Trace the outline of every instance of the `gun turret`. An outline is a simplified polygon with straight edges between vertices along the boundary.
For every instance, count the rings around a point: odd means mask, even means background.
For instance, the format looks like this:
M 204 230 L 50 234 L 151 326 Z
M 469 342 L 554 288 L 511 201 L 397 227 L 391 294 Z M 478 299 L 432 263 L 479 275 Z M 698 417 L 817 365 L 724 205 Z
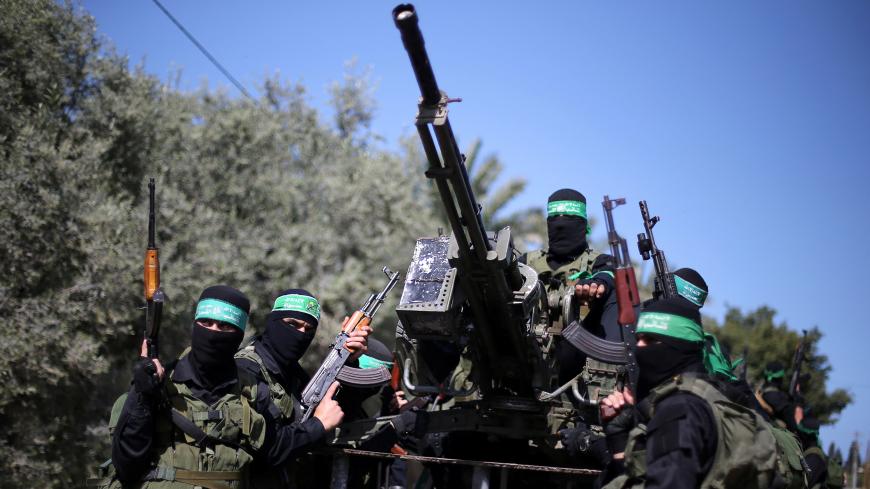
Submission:
M 479 361 L 474 366 L 479 369 L 481 394 L 485 396 L 492 392 L 531 397 L 534 391 L 533 378 L 541 373 L 542 356 L 537 348 L 530 319 L 540 308 L 541 293 L 537 283 L 537 273 L 520 263 L 512 244 L 510 227 L 506 227 L 493 234 L 485 230 L 481 207 L 475 198 L 464 161 L 449 122 L 447 104 L 453 101 L 438 87 L 418 24 L 418 17 L 412 5 L 404 4 L 393 9 L 393 18 L 411 62 L 422 96 L 419 103 L 416 125 L 429 165 L 424 175 L 435 182 L 452 230 L 450 241 L 436 239 L 419 244 L 414 257 L 425 256 L 433 260 L 418 268 L 413 262 L 397 312 L 407 334 L 413 338 L 454 338 L 467 331 Z M 442 272 L 437 276 L 432 274 L 433 263 L 441 263 L 434 267 Z M 430 297 L 425 292 L 427 288 L 439 291 Z M 454 279 L 460 285 L 453 287 Z

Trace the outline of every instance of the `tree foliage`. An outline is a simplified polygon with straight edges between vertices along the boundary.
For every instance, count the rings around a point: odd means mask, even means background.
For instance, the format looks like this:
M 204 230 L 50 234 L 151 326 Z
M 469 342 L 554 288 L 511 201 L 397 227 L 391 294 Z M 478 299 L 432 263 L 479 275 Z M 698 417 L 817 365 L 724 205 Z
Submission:
M 278 290 L 304 286 L 320 297 L 325 317 L 319 338 L 321 343 L 336 333 L 335 319 L 358 306 L 372 289 L 382 286 L 382 264 L 403 271 L 411 254 L 414 238 L 432 228 L 430 212 L 409 190 L 418 184 L 418 170 L 390 152 L 371 150 L 373 137 L 367 130 L 373 106 L 362 81 L 350 76 L 332 89 L 337 126 L 327 125 L 306 102 L 304 87 L 266 79 L 258 101 L 235 100 L 220 92 L 181 93 L 134 69 L 96 38 L 93 20 L 69 5 L 18 0 L 5 3 L 0 23 L 0 123 L 2 147 L 0 221 L 7 236 L 0 248 L 0 311 L 8 331 L 0 345 L 0 374 L 3 386 L 0 411 L 0 487 L 63 487 L 80 485 L 89 469 L 107 455 L 106 415 L 114 397 L 124 388 L 142 331 L 141 263 L 145 242 L 147 176 L 157 177 L 158 229 L 163 286 L 168 295 L 161 340 L 162 357 L 171 358 L 188 342 L 191 312 L 203 286 L 228 282 L 246 292 L 253 301 L 252 325 L 256 330 Z M 385 307 L 379 325 L 395 323 Z
M 792 330 L 784 323 L 777 324 L 774 320 L 776 310 L 763 306 L 755 310 L 745 313 L 734 307 L 729 309 L 722 324 L 713 324 L 712 320 L 706 319 L 705 324 L 730 351 L 733 358 L 743 357 L 743 351 L 747 353 L 749 370 L 746 377 L 751 383 L 760 384 L 765 365 L 769 362 L 778 361 L 787 366 L 787 382 L 792 372 L 791 367 L 794 354 L 800 340 L 800 334 Z M 841 388 L 827 393 L 826 384 L 831 368 L 827 356 L 820 352 L 818 346 L 822 333 L 816 326 L 807 333 L 806 359 L 802 367 L 802 373 L 812 374 L 809 382 L 801 385 L 801 393 L 813 415 L 825 423 L 835 422 L 837 416 L 852 400 L 851 395 Z

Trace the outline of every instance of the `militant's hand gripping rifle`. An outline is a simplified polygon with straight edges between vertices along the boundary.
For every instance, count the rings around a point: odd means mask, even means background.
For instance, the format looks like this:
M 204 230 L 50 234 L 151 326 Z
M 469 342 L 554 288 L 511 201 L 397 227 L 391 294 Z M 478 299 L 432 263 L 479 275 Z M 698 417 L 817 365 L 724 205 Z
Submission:
M 632 392 L 636 393 L 638 370 L 635 354 L 636 343 L 635 334 L 635 325 L 637 318 L 635 309 L 640 303 L 635 274 L 628 252 L 626 240 L 620 236 L 615 229 L 612 213 L 614 208 L 625 203 L 625 198 L 611 199 L 605 194 L 602 204 L 604 210 L 608 239 L 615 262 L 615 284 L 618 306 L 618 322 L 622 327 L 627 360 L 626 364 L 629 382 Z M 645 202 L 640 208 L 645 209 Z
M 341 380 L 346 380 L 353 385 L 367 385 L 387 382 L 390 378 L 390 373 L 386 368 L 372 369 L 352 369 L 352 373 L 346 371 L 351 368 L 343 366 L 351 353 L 345 346 L 352 332 L 369 324 L 388 294 L 398 281 L 399 273 L 390 271 L 386 266 L 383 271 L 389 280 L 387 284 L 379 293 L 370 295 L 362 307 L 354 312 L 352 316 L 343 322 L 341 331 L 335 338 L 325 359 L 303 391 L 300 398 L 302 414 L 301 420 L 305 421 L 313 415 L 315 408 L 322 400 L 328 389 L 336 379 Z
M 155 218 L 155 178 L 150 178 L 148 186 L 149 190 L 148 242 L 144 260 L 144 292 L 146 304 L 145 338 L 148 358 L 154 359 L 158 357 L 158 337 L 161 323 L 164 300 L 164 294 L 160 286 L 160 276 L 159 253 L 156 245 Z
M 790 380 L 788 394 L 794 400 L 798 394 L 801 370 L 805 357 L 805 352 L 807 345 L 807 331 L 803 329 L 801 339 L 798 346 L 795 351 L 792 363 L 792 375 Z
M 638 249 L 644 260 L 653 259 L 656 276 L 654 294 L 654 299 L 675 297 L 677 294 L 677 290 L 673 275 L 669 270 L 667 262 L 663 251 L 657 247 L 653 233 L 653 228 L 660 220 L 659 216 L 650 217 L 646 201 L 642 200 L 639 204 L 644 223 L 645 233 L 638 233 L 637 242 Z
M 494 392 L 532 399 L 536 384 L 542 384 L 541 359 L 528 320 L 540 303 L 537 275 L 531 268 L 519 265 L 508 226 L 493 235 L 485 230 L 480 206 L 473 193 L 466 167 L 449 122 L 447 104 L 460 99 L 451 99 L 439 89 L 427 54 L 414 7 L 405 3 L 393 9 L 393 19 L 399 30 L 421 92 L 416 125 L 429 165 L 425 175 L 435 182 L 453 232 L 445 265 L 446 275 L 432 277 L 433 264 L 418 267 L 412 262 L 411 271 L 417 269 L 419 280 L 408 276 L 398 312 L 405 332 L 413 339 L 439 339 L 451 341 L 469 331 L 482 397 Z M 427 245 L 421 238 L 417 246 L 439 247 L 436 239 Z M 443 248 L 438 254 L 436 269 L 443 261 Z M 431 289 L 436 280 L 442 289 Z M 459 283 L 458 291 L 453 288 L 454 281 Z

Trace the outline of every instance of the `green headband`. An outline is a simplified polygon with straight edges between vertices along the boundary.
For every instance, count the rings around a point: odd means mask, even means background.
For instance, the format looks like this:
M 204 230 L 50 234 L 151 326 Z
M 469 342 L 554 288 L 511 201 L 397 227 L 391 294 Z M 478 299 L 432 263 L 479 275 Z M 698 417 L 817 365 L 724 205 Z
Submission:
M 687 281 L 676 275 L 673 275 L 677 291 L 678 294 L 699 307 L 703 306 L 707 296 L 707 291 Z
M 587 220 L 587 226 L 586 233 L 587 235 L 591 234 L 591 226 L 589 225 L 586 210 L 586 203 L 579 201 L 561 200 L 563 201 L 558 201 L 548 202 L 547 209 L 547 216 L 550 217 L 563 215 L 579 217 Z
M 805 427 L 802 423 L 797 423 L 796 427 L 797 426 L 798 430 L 804 433 L 813 435 L 818 436 L 819 434 L 819 430 Z
M 389 362 L 377 359 L 364 354 L 358 360 L 359 364 L 359 368 L 364 369 L 370 369 L 374 368 L 383 367 L 390 369 L 392 368 L 393 362 Z
M 580 217 L 585 219 L 587 218 L 586 207 L 586 203 L 579 201 L 561 200 L 563 201 L 558 201 L 548 202 L 547 209 L 547 213 L 548 217 L 562 215 L 566 215 Z
M 695 342 L 700 342 L 704 341 L 704 334 L 701 326 L 688 318 L 672 314 L 660 312 L 641 312 L 638 320 L 636 334 L 653 334 L 667 336 L 686 341 Z
M 731 380 L 736 380 L 733 370 L 734 366 L 727 359 L 723 353 L 717 339 L 711 334 L 705 333 L 699 324 L 687 318 L 672 314 L 660 312 L 642 312 L 639 317 L 636 334 L 651 334 L 671 337 L 677 339 L 697 343 L 704 342 L 705 346 L 702 351 L 704 364 L 708 372 L 720 375 Z
M 279 296 L 275 301 L 272 311 L 296 311 L 310 316 L 319 322 L 321 313 L 319 302 L 315 298 L 305 295 L 290 294 Z
M 211 319 L 231 324 L 244 332 L 248 317 L 247 313 L 233 304 L 221 300 L 208 298 L 198 302 L 195 314 L 195 320 L 202 319 Z
M 771 381 L 778 378 L 784 378 L 785 374 L 784 368 L 780 370 L 772 371 L 765 370 L 764 372 L 765 378 L 769 381 Z

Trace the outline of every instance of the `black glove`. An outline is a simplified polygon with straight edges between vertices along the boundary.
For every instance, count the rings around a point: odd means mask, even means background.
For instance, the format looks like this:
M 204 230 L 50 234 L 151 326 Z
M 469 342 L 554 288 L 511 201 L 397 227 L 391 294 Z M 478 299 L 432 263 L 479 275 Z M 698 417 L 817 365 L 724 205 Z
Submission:
M 634 414 L 632 409 L 629 408 L 624 410 L 614 418 L 605 427 L 605 432 L 608 451 L 613 454 L 624 452 L 629 437 L 629 433 L 636 425 Z
M 581 454 L 587 454 L 593 456 L 602 466 L 606 464 L 610 458 L 605 437 L 590 430 L 586 425 L 574 428 L 561 430 L 559 433 L 561 442 L 568 451 L 570 456 L 575 457 Z
M 161 382 L 157 375 L 157 369 L 152 359 L 146 358 L 141 358 L 133 365 L 133 385 L 135 391 L 145 397 L 153 397 L 159 393 Z
M 586 426 L 581 427 L 571 428 L 559 431 L 560 440 L 572 457 L 576 456 L 587 451 L 593 440 L 594 435 Z
M 605 295 L 608 290 L 608 284 L 605 280 L 597 278 L 590 278 L 577 281 L 576 285 L 596 284 L 600 286 L 603 286 L 605 290 Z
M 420 433 L 417 426 L 420 421 L 420 411 L 415 408 L 403 410 L 390 421 L 400 438 L 406 437 L 409 435 Z

